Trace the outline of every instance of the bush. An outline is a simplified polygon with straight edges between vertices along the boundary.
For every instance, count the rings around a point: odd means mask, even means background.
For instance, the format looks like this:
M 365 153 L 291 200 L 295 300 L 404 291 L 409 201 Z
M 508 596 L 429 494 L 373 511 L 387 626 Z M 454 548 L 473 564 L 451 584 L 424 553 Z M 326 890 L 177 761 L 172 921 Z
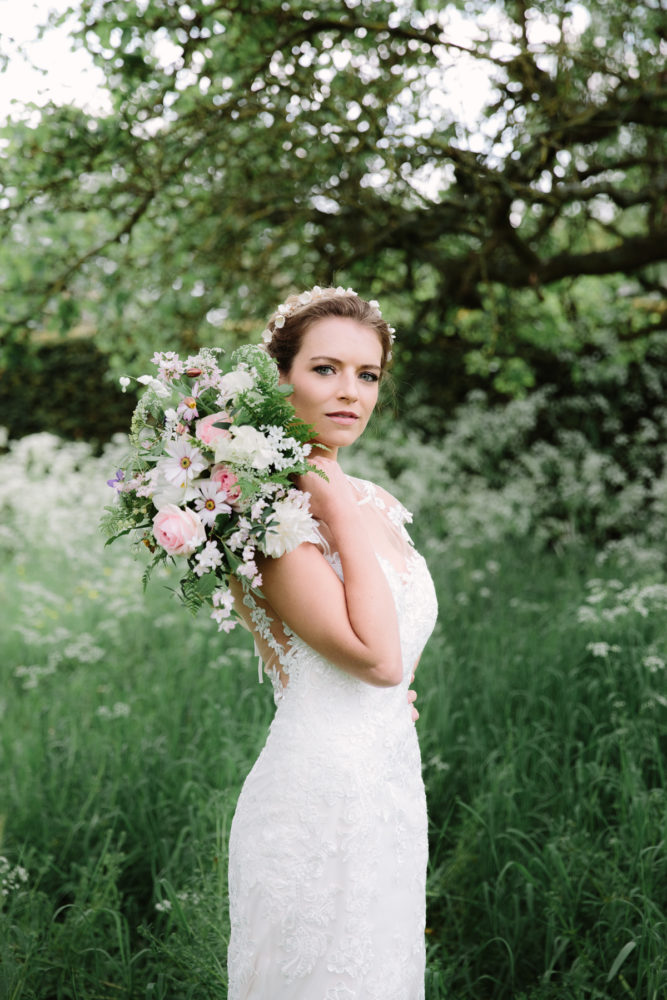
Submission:
M 108 359 L 89 338 L 70 338 L 36 345 L 13 345 L 0 373 L 3 407 L 3 421 L 11 439 L 48 430 L 66 439 L 95 442 L 97 446 L 111 439 L 114 433 L 127 430 L 136 399 L 132 393 L 125 395 L 108 377 Z
M 430 530 L 450 537 L 499 539 L 532 537 L 553 546 L 584 538 L 597 545 L 631 535 L 650 543 L 664 537 L 667 507 L 667 371 L 662 342 L 643 362 L 627 367 L 584 366 L 580 372 L 579 391 L 564 395 L 562 388 L 546 386 L 521 399 L 491 406 L 485 394 L 475 390 L 444 426 L 439 412 L 414 406 L 409 423 L 398 423 L 386 414 L 378 415 L 374 428 L 354 452 L 343 458 L 347 471 L 376 479 L 395 492 Z

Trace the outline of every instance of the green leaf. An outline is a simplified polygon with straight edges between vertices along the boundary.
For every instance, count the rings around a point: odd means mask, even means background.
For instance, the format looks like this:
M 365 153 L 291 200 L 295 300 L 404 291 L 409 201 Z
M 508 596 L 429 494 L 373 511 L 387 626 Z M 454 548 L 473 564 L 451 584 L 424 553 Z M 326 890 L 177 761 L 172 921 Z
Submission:
M 636 940 L 630 940 L 621 948 L 613 962 L 607 977 L 607 983 L 611 982 L 616 976 L 620 969 L 620 968 L 627 958 L 636 947 Z
M 210 596 L 219 584 L 219 581 L 214 572 L 209 572 L 200 577 L 197 584 L 197 590 L 200 597 L 204 599 Z

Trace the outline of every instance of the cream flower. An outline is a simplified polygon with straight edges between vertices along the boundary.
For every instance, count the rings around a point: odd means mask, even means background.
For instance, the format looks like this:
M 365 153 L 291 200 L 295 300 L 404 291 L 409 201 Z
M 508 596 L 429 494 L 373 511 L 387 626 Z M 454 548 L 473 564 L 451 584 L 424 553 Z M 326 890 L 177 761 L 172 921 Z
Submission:
M 265 435 L 250 425 L 242 425 L 230 427 L 230 438 L 216 440 L 214 444 L 216 462 L 230 463 L 244 465 L 260 470 L 268 468 L 276 457 L 276 453 Z
M 293 550 L 304 541 L 317 542 L 318 538 L 316 526 L 306 504 L 289 497 L 285 500 L 277 501 L 274 505 L 274 513 L 270 517 L 265 538 L 260 544 L 261 551 L 267 556 L 278 557 Z
M 220 398 L 227 400 L 231 399 L 240 393 L 249 390 L 254 386 L 256 373 L 253 369 L 243 369 L 239 368 L 222 376 L 218 383 L 220 390 Z

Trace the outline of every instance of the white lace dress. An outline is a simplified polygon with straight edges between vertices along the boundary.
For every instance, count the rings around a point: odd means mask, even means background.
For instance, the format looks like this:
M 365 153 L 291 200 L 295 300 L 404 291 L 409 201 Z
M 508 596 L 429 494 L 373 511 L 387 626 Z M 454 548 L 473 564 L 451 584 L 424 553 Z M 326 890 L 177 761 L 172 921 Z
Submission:
M 412 547 L 402 522 L 410 517 L 394 499 L 368 482 L 353 479 L 376 556 L 388 579 L 397 608 L 404 669 L 402 684 L 384 689 L 368 685 L 331 664 L 251 600 L 247 613 L 261 654 L 274 684 L 277 708 L 265 745 L 243 786 L 231 828 L 229 870 L 231 934 L 228 952 L 229 1000 L 422 1000 L 424 994 L 425 879 L 427 856 L 427 818 L 419 748 L 407 696 L 411 673 L 434 626 L 437 611 L 434 588 L 424 561 Z M 326 551 L 327 559 L 341 576 L 337 554 Z

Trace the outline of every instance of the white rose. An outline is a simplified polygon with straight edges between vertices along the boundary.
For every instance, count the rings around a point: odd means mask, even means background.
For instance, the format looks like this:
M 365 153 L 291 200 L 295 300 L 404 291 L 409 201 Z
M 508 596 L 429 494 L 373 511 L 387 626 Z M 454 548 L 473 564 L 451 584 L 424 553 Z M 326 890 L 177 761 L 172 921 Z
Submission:
M 264 541 L 260 545 L 261 551 L 266 555 L 272 557 L 278 557 L 294 549 L 303 542 L 308 541 L 316 543 L 318 539 L 316 526 L 309 510 L 289 499 L 285 499 L 274 504 L 274 512 L 269 519 L 267 531 Z
M 239 393 L 252 388 L 254 384 L 254 372 L 249 370 L 237 369 L 224 375 L 220 380 L 220 387 L 221 391 L 220 395 L 226 399 L 230 399 L 234 397 Z
M 215 463 L 233 463 L 249 465 L 258 470 L 266 469 L 276 458 L 275 450 L 264 435 L 259 431 L 249 425 L 230 426 L 230 437 L 215 440 Z

